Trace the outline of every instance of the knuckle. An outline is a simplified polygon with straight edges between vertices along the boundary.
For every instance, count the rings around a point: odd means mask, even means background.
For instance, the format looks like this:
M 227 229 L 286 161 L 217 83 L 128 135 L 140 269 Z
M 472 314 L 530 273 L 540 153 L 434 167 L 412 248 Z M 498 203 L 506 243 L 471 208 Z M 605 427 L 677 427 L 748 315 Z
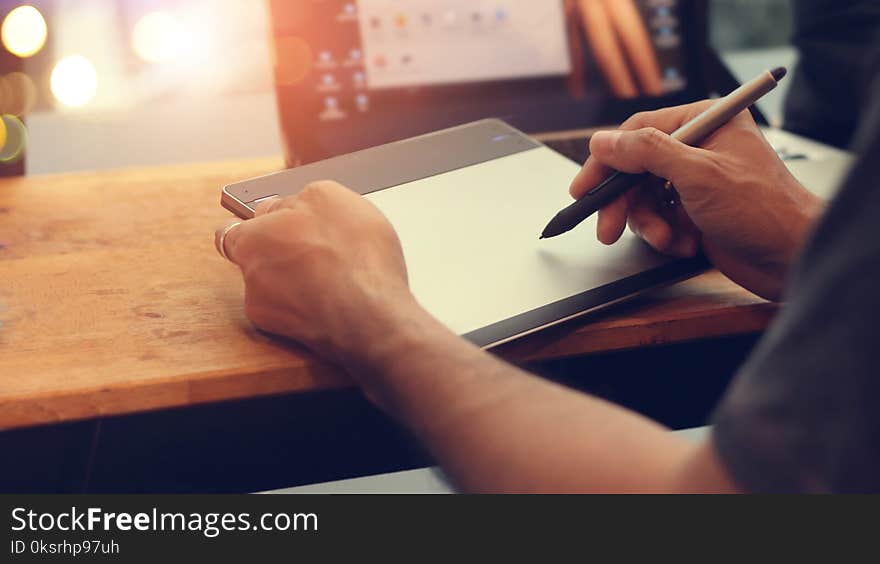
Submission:
M 247 318 L 255 324 L 258 325 L 260 324 L 260 308 L 257 306 L 255 301 L 248 295 L 245 300 L 244 312 Z
M 244 311 L 247 318 L 257 326 L 261 326 L 264 322 L 265 307 L 264 309 L 260 301 L 252 291 L 247 291 L 245 296 Z
M 225 254 L 230 257 L 236 257 L 237 262 L 240 262 L 248 257 L 248 250 L 252 236 L 251 232 L 243 229 L 243 225 L 230 230 L 223 241 Z M 218 236 L 218 244 L 220 242 Z
M 317 197 L 323 189 L 323 184 L 320 180 L 316 182 L 311 182 L 306 185 L 298 195 L 298 199 L 301 201 L 310 201 Z
M 273 295 L 271 287 L 267 282 L 267 277 L 261 268 L 252 268 L 244 272 L 245 285 L 244 313 L 256 326 L 265 327 L 270 318 L 273 308 L 269 305 L 273 299 Z
M 246 291 L 246 302 L 253 299 L 255 293 L 261 285 L 261 270 L 260 265 L 261 261 L 257 260 L 253 260 L 242 267 L 242 275 L 244 280 Z
M 635 132 L 631 148 L 641 154 L 646 155 L 651 153 L 660 148 L 665 141 L 665 134 L 654 128 L 643 128 Z
M 633 115 L 631 119 L 635 122 L 641 123 L 645 122 L 647 118 L 651 115 L 651 112 L 645 111 L 640 111 Z
M 332 189 L 333 182 L 321 180 L 323 181 L 315 181 L 307 184 L 299 195 L 301 199 L 316 199 L 321 197 Z
M 308 183 L 305 187 L 302 192 L 303 195 L 307 194 L 316 195 L 334 191 L 339 187 L 339 184 L 330 180 L 321 180 Z
M 645 111 L 641 111 L 634 114 L 628 119 L 624 123 L 621 128 L 624 129 L 634 129 L 642 127 L 646 124 L 650 123 L 655 112 Z
M 331 245 L 316 243 L 300 250 L 297 261 L 303 271 L 312 272 L 322 272 L 326 269 L 335 268 L 339 265 L 345 262 L 340 256 L 338 249 Z
M 296 199 L 296 196 L 286 196 L 286 197 L 270 200 L 269 205 L 269 212 L 272 213 L 286 209 L 292 206 Z
M 657 129 L 652 127 L 641 129 L 640 139 L 644 145 L 651 149 L 657 148 L 663 144 L 666 139 L 666 135 L 661 132 Z
M 301 202 L 308 204 L 317 205 L 325 204 L 334 199 L 339 197 L 345 192 L 349 192 L 342 185 L 334 181 L 325 180 L 308 183 L 298 196 Z

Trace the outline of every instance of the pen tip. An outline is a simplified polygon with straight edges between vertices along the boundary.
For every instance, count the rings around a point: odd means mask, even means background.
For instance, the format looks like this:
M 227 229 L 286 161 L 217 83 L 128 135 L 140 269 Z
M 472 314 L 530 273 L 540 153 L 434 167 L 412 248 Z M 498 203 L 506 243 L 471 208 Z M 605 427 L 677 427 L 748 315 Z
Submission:
M 777 82 L 781 80 L 786 76 L 788 72 L 785 67 L 779 67 L 772 70 L 771 73 L 773 77 Z
M 542 240 L 546 238 L 543 234 L 539 237 L 539 240 Z

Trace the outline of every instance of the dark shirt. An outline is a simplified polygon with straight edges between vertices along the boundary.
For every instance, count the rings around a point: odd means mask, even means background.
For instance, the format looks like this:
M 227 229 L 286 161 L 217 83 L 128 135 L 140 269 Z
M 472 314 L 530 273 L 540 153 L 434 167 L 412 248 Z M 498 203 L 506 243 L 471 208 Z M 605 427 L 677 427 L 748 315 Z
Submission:
M 880 492 L 880 102 L 864 115 L 864 126 L 857 142 L 861 157 L 808 244 L 787 291 L 787 304 L 740 372 L 715 415 L 714 442 L 723 462 L 739 485 L 753 492 Z
M 877 71 L 876 47 L 880 42 L 880 0 L 797 0 L 793 3 L 795 28 L 793 42 L 800 54 L 800 61 L 792 81 L 785 107 L 785 129 L 842 148 L 849 148 L 864 112 L 871 103 L 866 95 L 870 90 L 870 84 Z

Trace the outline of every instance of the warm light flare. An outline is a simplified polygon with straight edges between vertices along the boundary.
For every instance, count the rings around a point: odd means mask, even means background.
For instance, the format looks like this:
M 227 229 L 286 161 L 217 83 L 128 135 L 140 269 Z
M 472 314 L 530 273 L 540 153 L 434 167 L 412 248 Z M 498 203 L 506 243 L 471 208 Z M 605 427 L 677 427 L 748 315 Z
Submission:
M 162 63 L 179 56 L 187 49 L 188 37 L 187 31 L 180 21 L 168 12 L 152 12 L 144 16 L 137 22 L 133 30 L 132 45 L 135 52 L 141 59 L 149 63 Z
M 65 58 L 57 63 L 51 74 L 51 90 L 56 99 L 62 104 L 69 107 L 81 107 L 89 103 L 95 96 L 97 92 L 98 81 L 96 69 L 90 60 L 80 55 L 73 55 Z
M 29 5 L 23 5 L 14 9 L 6 16 L 0 29 L 0 37 L 5 48 L 10 52 L 19 57 L 24 58 L 30 57 L 38 53 L 46 43 L 48 32 L 45 19 L 38 9 Z

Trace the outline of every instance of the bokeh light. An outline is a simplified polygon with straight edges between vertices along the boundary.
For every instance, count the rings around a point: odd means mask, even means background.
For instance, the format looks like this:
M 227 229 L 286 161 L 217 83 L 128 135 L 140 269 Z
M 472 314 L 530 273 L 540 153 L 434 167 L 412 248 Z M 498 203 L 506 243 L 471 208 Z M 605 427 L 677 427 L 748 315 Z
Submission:
M 24 58 L 30 57 L 38 53 L 46 43 L 48 32 L 45 19 L 38 9 L 29 5 L 22 5 L 12 10 L 5 18 L 0 29 L 0 37 L 5 48 L 10 52 L 19 57 Z
M 56 99 L 62 104 L 69 107 L 82 107 L 89 103 L 97 94 L 98 80 L 96 69 L 90 60 L 80 55 L 73 55 L 60 60 L 52 70 L 50 82 L 51 90 Z
M 160 11 L 148 14 L 142 17 L 135 25 L 132 38 L 132 47 L 136 54 L 143 60 L 149 63 L 162 63 L 181 55 L 187 45 L 187 31 L 180 21 L 169 13 Z
M 30 113 L 36 104 L 38 96 L 38 88 L 31 77 L 21 72 L 14 72 L 0 78 L 0 92 L 2 92 L 2 97 L 0 97 L 0 114 L 11 114 L 19 117 L 23 117 Z
M 0 116 L 0 123 L 2 123 L 3 139 L 2 147 L 0 145 L 0 163 L 5 164 L 9 164 L 17 162 L 23 157 L 27 143 L 27 130 L 23 123 L 15 116 L 7 114 Z

